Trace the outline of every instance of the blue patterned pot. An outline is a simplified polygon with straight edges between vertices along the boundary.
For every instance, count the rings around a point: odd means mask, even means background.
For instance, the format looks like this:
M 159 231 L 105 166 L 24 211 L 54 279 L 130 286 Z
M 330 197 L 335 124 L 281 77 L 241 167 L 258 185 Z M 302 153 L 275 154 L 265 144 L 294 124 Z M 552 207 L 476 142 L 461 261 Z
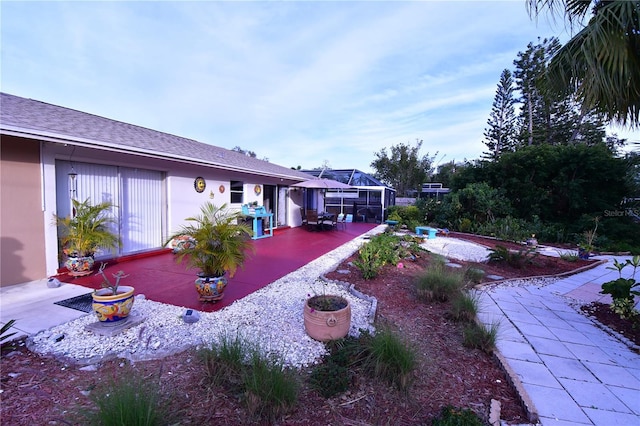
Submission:
M 199 296 L 199 301 L 206 302 L 215 302 L 221 300 L 224 295 L 224 290 L 229 282 L 224 275 L 217 277 L 200 277 L 195 280 L 195 286 Z
M 118 293 L 114 296 L 109 288 L 96 290 L 92 295 L 93 300 L 92 307 L 100 322 L 107 323 L 113 323 L 127 318 L 134 303 L 134 287 L 128 286 L 118 286 Z
M 69 256 L 65 262 L 65 266 L 68 271 L 68 274 L 74 276 L 83 276 L 91 274 L 95 261 L 93 256 L 81 256 L 83 257 Z

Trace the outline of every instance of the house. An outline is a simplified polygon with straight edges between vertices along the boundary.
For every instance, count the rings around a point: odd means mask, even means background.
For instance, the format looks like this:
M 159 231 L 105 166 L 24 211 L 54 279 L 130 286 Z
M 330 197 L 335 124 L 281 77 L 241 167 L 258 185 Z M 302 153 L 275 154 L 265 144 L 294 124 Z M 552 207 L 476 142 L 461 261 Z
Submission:
M 432 183 L 423 183 L 422 186 L 421 192 L 419 195 L 420 198 L 428 198 L 432 199 L 441 200 L 444 196 L 450 192 L 450 188 L 445 188 L 442 183 L 436 183 L 430 182 Z
M 289 191 L 289 185 L 309 179 L 307 174 L 226 149 L 193 140 L 26 98 L 0 93 L 0 286 L 6 286 L 40 279 L 56 274 L 61 264 L 61 258 L 54 215 L 69 216 L 71 199 L 114 202 L 118 206 L 116 216 L 123 245 L 115 255 L 119 257 L 161 249 L 166 236 L 183 224 L 185 218 L 197 213 L 204 202 L 211 201 L 218 205 L 227 203 L 233 208 L 255 201 L 274 213 L 274 227 L 300 226 L 301 191 Z
M 320 178 L 330 179 L 351 185 L 354 189 L 334 190 L 327 190 L 324 196 L 324 206 L 327 211 L 352 215 L 354 221 L 374 222 L 381 223 L 386 216 L 387 207 L 395 204 L 395 190 L 384 184 L 372 176 L 357 169 L 318 169 L 316 170 L 301 170 L 304 172 Z M 309 198 L 307 205 L 313 204 L 314 200 Z

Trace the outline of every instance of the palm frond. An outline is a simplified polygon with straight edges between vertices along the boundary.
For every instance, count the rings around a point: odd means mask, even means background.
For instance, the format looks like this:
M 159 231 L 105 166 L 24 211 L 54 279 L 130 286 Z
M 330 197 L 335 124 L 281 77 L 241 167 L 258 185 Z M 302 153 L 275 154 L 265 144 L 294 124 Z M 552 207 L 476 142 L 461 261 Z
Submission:
M 549 65 L 547 76 L 550 87 L 561 93 L 574 92 L 583 103 L 583 109 L 587 111 L 594 110 L 604 114 L 607 119 L 633 127 L 640 125 L 640 1 L 614 1 L 601 6 L 586 26 L 555 54 Z

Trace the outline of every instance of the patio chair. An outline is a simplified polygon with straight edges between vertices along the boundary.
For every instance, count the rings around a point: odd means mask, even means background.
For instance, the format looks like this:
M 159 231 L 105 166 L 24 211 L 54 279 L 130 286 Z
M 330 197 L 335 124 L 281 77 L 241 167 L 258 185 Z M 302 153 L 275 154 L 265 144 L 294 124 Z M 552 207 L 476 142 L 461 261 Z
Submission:
M 336 215 L 334 214 L 324 214 L 322 218 L 322 224 L 321 222 L 322 229 L 335 229 L 337 226 Z
M 301 220 L 301 224 L 302 226 L 306 226 L 307 224 L 307 219 L 305 210 L 302 208 L 300 208 Z
M 337 216 L 336 225 L 336 229 L 340 229 L 341 226 L 345 231 L 346 229 L 346 215 L 342 213 L 341 213 Z
M 306 213 L 306 219 L 307 219 L 306 223 L 307 227 L 310 230 L 316 230 L 319 224 L 317 210 L 313 209 L 311 210 L 307 210 Z

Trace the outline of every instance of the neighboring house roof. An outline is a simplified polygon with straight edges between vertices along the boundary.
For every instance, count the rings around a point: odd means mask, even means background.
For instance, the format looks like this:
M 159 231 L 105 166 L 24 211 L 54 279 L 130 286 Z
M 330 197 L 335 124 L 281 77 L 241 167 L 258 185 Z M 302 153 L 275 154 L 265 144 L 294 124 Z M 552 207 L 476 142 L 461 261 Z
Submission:
M 72 144 L 100 149 L 131 153 L 146 156 L 199 164 L 224 169 L 265 176 L 278 177 L 298 182 L 309 178 L 308 174 L 261 160 L 227 149 L 185 138 L 67 108 L 0 92 L 0 133 L 33 139 Z
M 304 172 L 317 177 L 331 179 L 353 186 L 372 186 L 377 187 L 382 186 L 393 190 L 393 189 L 372 176 L 357 169 L 342 169 L 338 170 L 330 169 L 318 169 L 314 170 L 301 170 Z

